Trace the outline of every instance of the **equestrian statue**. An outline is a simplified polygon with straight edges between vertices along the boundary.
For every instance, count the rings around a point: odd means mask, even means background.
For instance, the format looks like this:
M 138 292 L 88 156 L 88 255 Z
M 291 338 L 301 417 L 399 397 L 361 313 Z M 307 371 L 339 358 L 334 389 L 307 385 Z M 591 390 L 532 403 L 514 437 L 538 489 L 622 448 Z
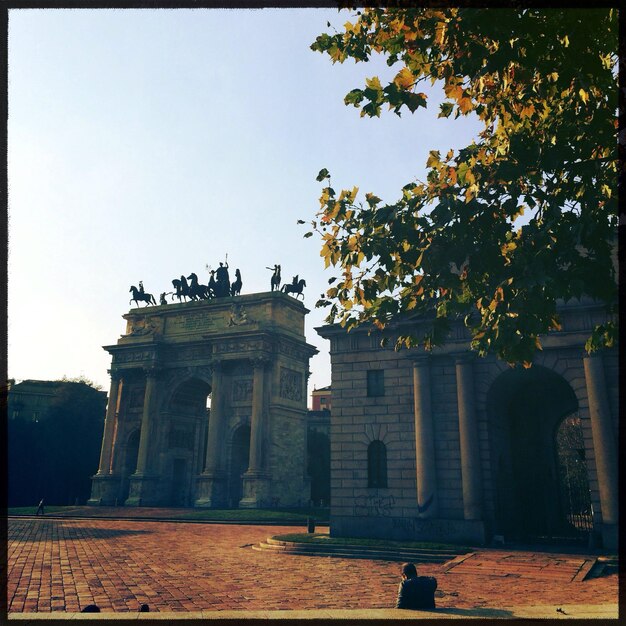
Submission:
M 303 289 L 306 285 L 305 279 L 298 280 L 298 274 L 293 278 L 292 283 L 287 283 L 283 285 L 281 291 L 286 294 L 296 294 L 296 300 L 301 294 L 304 301 Z
M 134 285 L 130 287 L 129 292 L 132 292 L 133 296 L 129 302 L 129 305 L 134 301 L 138 307 L 139 302 L 146 302 L 147 307 L 152 304 L 156 305 L 156 301 L 153 295 L 149 293 L 143 292 L 143 285 L 141 281 L 140 283 L 141 289 L 139 289 Z

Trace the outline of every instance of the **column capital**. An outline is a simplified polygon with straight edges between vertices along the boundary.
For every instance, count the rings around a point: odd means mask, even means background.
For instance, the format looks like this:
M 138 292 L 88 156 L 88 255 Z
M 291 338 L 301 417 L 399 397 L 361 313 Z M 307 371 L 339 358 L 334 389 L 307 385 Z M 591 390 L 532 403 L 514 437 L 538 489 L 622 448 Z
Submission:
M 209 364 L 213 372 L 218 372 L 222 370 L 224 364 L 224 360 L 221 358 L 212 358 Z
M 466 364 L 473 363 L 476 358 L 476 353 L 468 351 L 461 352 L 452 354 L 453 358 L 454 358 L 455 364 Z
M 429 366 L 431 359 L 431 355 L 427 354 L 420 354 L 411 357 L 412 364 L 413 368 L 420 368 Z
M 603 359 L 602 352 L 600 351 L 596 351 L 589 353 L 585 351 L 582 356 L 583 360 L 583 361 L 596 362 L 601 362 Z
M 266 355 L 260 355 L 251 357 L 250 361 L 255 369 L 259 368 L 262 369 L 268 366 L 271 362 L 271 358 Z
M 123 377 L 123 375 L 122 371 L 116 368 L 112 368 L 107 370 L 107 372 L 109 375 L 111 379 L 111 381 L 119 382 Z
M 155 379 L 163 372 L 163 368 L 153 365 L 149 365 L 151 366 L 144 367 L 143 370 L 146 379 L 150 378 Z

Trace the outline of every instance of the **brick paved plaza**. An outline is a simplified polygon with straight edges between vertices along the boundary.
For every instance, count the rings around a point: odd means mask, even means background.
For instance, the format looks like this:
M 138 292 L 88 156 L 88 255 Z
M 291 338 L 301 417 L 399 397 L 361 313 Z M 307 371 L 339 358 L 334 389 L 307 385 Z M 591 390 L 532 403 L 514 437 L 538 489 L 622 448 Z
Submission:
M 285 555 L 253 550 L 250 546 L 278 533 L 302 532 L 302 527 L 255 526 L 114 520 L 12 519 L 8 523 L 8 611 L 18 613 L 62 611 L 75 612 L 94 602 L 104 611 L 136 612 L 140 603 L 148 603 L 152 611 L 187 612 L 205 610 L 367 609 L 394 607 L 400 563 L 352 559 Z M 617 574 L 581 581 L 575 576 L 585 556 L 484 550 L 450 569 L 444 565 L 418 565 L 419 572 L 438 577 L 437 607 L 475 608 L 497 608 L 509 606 L 617 604 L 618 582 Z

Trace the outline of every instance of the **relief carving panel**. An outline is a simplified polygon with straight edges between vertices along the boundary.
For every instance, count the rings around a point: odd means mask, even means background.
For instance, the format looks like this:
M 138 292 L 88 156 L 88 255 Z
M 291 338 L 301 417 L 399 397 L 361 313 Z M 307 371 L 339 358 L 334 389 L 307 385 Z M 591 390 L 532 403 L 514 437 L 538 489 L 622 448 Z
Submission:
M 301 373 L 281 366 L 280 375 L 280 397 L 299 402 L 303 399 L 303 378 Z

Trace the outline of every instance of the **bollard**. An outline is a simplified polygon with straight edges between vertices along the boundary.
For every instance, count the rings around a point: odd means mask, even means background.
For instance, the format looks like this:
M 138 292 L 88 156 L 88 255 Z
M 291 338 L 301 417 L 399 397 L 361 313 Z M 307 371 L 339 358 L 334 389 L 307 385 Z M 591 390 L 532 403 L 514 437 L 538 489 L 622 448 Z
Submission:
M 314 533 L 315 531 L 315 522 L 314 518 L 310 517 L 308 518 L 307 519 L 307 532 L 310 533 Z

